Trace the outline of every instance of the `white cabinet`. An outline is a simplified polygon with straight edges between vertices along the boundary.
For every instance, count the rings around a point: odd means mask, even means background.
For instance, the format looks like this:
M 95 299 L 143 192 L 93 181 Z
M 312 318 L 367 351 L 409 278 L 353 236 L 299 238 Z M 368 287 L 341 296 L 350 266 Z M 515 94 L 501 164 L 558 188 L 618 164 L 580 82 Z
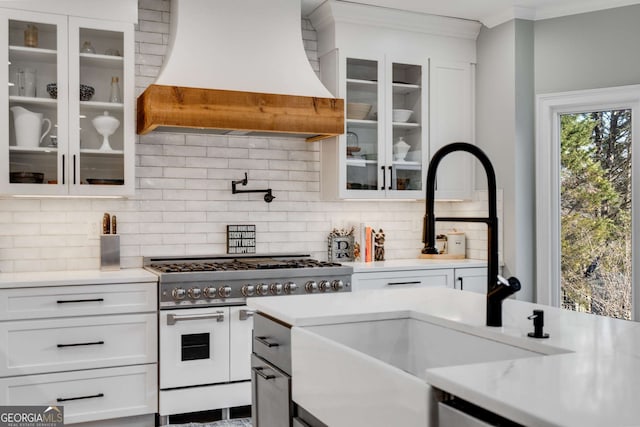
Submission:
M 419 198 L 424 196 L 422 188 L 425 174 L 425 164 L 427 153 L 427 106 L 428 66 L 426 60 L 419 58 L 401 58 L 385 54 L 366 55 L 359 52 L 351 53 L 336 49 L 321 59 L 321 75 L 328 76 L 324 82 L 336 96 L 345 97 L 346 113 L 346 133 L 333 140 L 323 142 L 321 147 L 322 191 L 326 198 L 356 199 L 361 198 Z
M 110 284 L 91 284 L 88 280 L 86 285 L 28 287 L 0 288 L 0 348 L 5 349 L 0 356 L 0 405 L 65 405 L 65 423 L 69 424 L 115 418 L 157 413 L 157 281 Z
M 354 263 L 354 272 L 352 276 L 352 290 L 357 291 L 379 289 L 397 289 L 421 287 L 445 287 L 486 294 L 487 276 L 487 268 L 482 266 L 483 261 L 473 262 L 472 266 L 463 266 L 468 263 L 461 264 L 454 261 L 446 265 L 430 264 L 425 260 L 410 260 L 395 260 L 371 263 Z
M 487 293 L 487 268 L 455 268 L 455 288 L 457 289 L 485 294 Z
M 157 404 L 157 373 L 155 363 L 114 368 L 86 370 L 4 378 L 0 378 L 0 402 L 4 405 L 33 405 L 64 406 L 64 417 L 65 425 L 91 421 L 126 417 L 156 412 Z
M 431 15 L 417 15 L 406 12 L 332 0 L 326 0 L 309 17 L 318 34 L 318 50 L 321 80 L 334 95 L 345 99 L 346 134 L 321 142 L 321 190 L 324 199 L 421 199 L 425 197 L 424 184 L 429 160 L 437 148 L 454 141 L 474 142 L 474 64 L 476 59 L 476 38 L 481 27 L 478 23 Z M 437 199 L 469 199 L 471 195 L 473 172 L 470 158 L 458 163 L 454 154 L 439 171 Z M 394 115 L 394 110 L 408 110 L 411 115 L 406 120 Z M 351 114 L 354 104 L 365 105 L 360 116 Z M 401 137 L 406 145 L 404 152 L 393 148 Z
M 0 94 L 6 102 L 0 104 L 0 125 L 4 133 L 0 143 L 0 150 L 6 153 L 0 165 L 0 193 L 11 195 L 127 196 L 133 194 L 135 188 L 134 175 L 135 114 L 134 109 L 134 28 L 132 23 L 7 9 L 0 9 L 0 57 L 5 59 L 7 67 L 0 67 L 0 80 L 9 83 L 0 85 Z M 107 114 L 115 125 L 110 130 L 100 126 L 101 136 L 92 119 Z M 37 29 L 37 42 L 32 43 L 24 32 L 30 26 Z M 112 97 L 112 82 L 120 88 Z
M 471 64 L 462 62 L 444 61 L 431 58 L 430 63 L 430 158 L 439 148 L 454 142 L 463 142 L 474 143 L 474 99 L 473 94 L 475 89 L 473 68 Z M 443 200 L 462 200 L 471 199 L 472 195 L 474 179 L 474 158 L 468 153 L 461 152 L 450 154 L 440 162 L 437 172 L 435 198 Z
M 454 274 L 453 269 L 425 269 L 423 270 L 386 271 L 367 273 L 355 273 L 352 277 L 352 290 L 356 291 L 380 289 L 397 289 L 423 287 L 443 287 L 454 288 Z

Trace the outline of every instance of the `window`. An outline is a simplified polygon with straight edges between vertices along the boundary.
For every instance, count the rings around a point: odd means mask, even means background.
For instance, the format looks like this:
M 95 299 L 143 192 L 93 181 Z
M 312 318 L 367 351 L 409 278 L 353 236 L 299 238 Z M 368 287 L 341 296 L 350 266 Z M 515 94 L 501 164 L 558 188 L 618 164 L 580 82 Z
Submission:
M 560 194 L 561 292 L 563 308 L 625 319 L 631 319 L 632 257 L 631 220 L 631 171 L 632 140 L 631 135 L 632 111 L 628 109 L 560 114 Z
M 634 270 L 639 264 L 640 256 L 636 247 L 640 217 L 638 185 L 632 185 L 632 175 L 640 166 L 638 160 L 639 150 L 633 150 L 633 139 L 637 134 L 640 105 L 640 86 L 623 87 L 556 94 L 539 95 L 537 109 L 536 167 L 537 237 L 537 302 L 576 310 L 622 318 L 639 318 L 639 310 L 632 309 L 640 303 L 634 282 Z

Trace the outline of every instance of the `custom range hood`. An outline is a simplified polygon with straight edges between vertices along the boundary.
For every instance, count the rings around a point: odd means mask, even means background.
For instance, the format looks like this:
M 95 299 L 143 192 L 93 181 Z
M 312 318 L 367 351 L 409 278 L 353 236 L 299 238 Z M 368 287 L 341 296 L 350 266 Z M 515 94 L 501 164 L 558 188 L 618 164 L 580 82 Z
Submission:
M 344 101 L 333 97 L 318 79 L 307 59 L 302 42 L 300 0 L 171 0 L 171 28 L 169 51 L 157 80 L 137 98 L 137 132 L 143 134 L 156 130 L 184 132 L 188 131 L 230 134 L 285 134 L 305 137 L 310 142 L 344 133 Z

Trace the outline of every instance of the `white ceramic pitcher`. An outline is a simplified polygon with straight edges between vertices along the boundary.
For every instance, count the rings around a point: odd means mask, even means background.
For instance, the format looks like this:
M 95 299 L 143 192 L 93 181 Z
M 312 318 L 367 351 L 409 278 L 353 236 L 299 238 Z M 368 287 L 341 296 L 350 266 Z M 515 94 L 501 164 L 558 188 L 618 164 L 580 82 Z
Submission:
M 50 120 L 46 118 L 43 118 L 43 114 L 32 112 L 20 106 L 15 106 L 10 108 L 14 116 L 14 121 L 16 137 L 16 145 L 22 147 L 29 147 L 31 148 L 38 147 L 42 141 L 50 131 L 52 125 Z M 43 123 L 47 123 L 47 128 L 44 133 L 41 133 Z

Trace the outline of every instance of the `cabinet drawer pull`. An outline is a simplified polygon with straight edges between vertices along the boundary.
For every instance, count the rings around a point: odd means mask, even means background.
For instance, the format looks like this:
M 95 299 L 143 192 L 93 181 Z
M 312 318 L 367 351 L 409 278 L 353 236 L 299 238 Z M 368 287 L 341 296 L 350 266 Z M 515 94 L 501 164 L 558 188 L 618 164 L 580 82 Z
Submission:
M 68 300 L 57 300 L 57 304 L 76 303 L 96 302 L 104 302 L 104 298 L 96 298 L 94 299 L 88 299 Z
M 92 395 L 75 397 L 67 398 L 57 398 L 56 401 L 58 402 L 62 402 L 87 399 L 95 398 L 104 397 L 104 393 L 97 393 L 99 394 Z
M 463 290 L 463 278 L 461 277 L 459 277 L 458 280 L 460 283 L 460 290 Z
M 254 316 L 255 312 L 254 310 L 249 310 L 243 309 L 239 311 L 239 320 L 243 321 L 248 319 Z
M 217 311 L 216 313 L 195 315 L 183 315 L 167 314 L 167 325 L 175 325 L 175 323 L 179 321 L 193 320 L 216 319 L 218 323 L 224 321 L 224 311 Z
M 57 344 L 57 347 L 60 348 L 71 347 L 82 346 L 101 345 L 105 344 L 105 342 L 103 341 L 98 341 L 94 342 L 77 343 L 69 344 Z
M 384 190 L 386 186 L 386 179 L 385 166 L 381 166 L 383 180 L 382 187 L 381 185 L 380 190 Z
M 252 369 L 255 373 L 261 377 L 266 380 L 275 379 L 276 377 L 275 375 L 269 374 L 264 373 L 264 368 L 262 367 L 253 367 Z
M 421 281 L 407 281 L 405 282 L 389 282 L 386 284 L 390 286 L 401 285 L 421 284 Z
M 65 156 L 63 153 L 62 158 L 62 165 L 61 169 L 62 173 L 62 183 L 64 186 L 65 182 L 65 173 L 66 175 L 65 166 Z
M 255 337 L 255 340 L 266 346 L 270 348 L 275 347 L 279 347 L 279 344 L 274 342 L 269 342 L 267 339 L 267 337 Z

